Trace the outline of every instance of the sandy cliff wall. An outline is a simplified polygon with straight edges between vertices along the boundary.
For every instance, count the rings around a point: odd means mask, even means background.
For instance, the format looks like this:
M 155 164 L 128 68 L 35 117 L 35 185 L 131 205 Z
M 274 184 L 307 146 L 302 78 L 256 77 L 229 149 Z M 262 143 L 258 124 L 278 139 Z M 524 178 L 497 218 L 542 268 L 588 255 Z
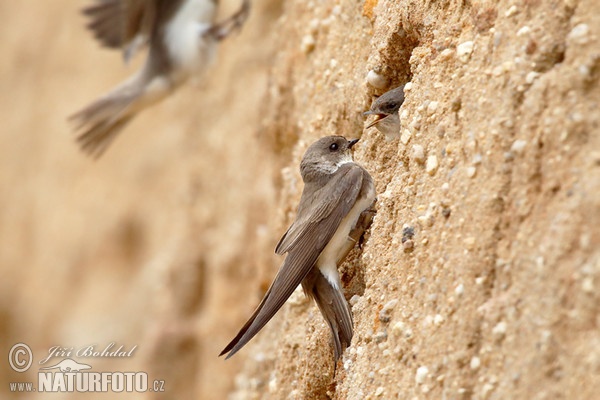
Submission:
M 0 5 L 1 37 L 5 54 L 2 63 L 0 174 L 0 271 L 0 333 L 3 355 L 17 341 L 27 342 L 41 356 L 52 345 L 75 346 L 113 341 L 138 348 L 134 358 L 92 361 L 97 370 L 143 370 L 164 381 L 168 392 L 155 398 L 406 398 L 594 398 L 600 389 L 600 112 L 600 5 L 593 1 L 316 1 L 256 2 L 244 32 L 224 43 L 213 68 L 167 101 L 136 119 L 101 160 L 92 163 L 75 148 L 64 117 L 127 75 L 117 54 L 100 50 L 84 30 L 76 1 L 38 5 L 28 2 Z M 354 315 L 355 336 L 334 377 L 328 329 L 315 306 L 298 291 L 257 338 L 228 362 L 215 357 L 259 302 L 283 258 L 272 255 L 275 244 L 293 218 L 302 187 L 297 165 L 309 143 L 330 133 L 361 138 L 354 156 L 375 177 L 379 209 L 363 247 L 352 252 L 341 270 Z M 402 137 L 387 142 L 376 130 L 363 131 L 365 111 L 375 95 L 410 81 L 402 111 Z M 0 367 L 0 388 L 20 378 L 4 362 Z M 414 228 L 413 249 L 405 247 L 405 227 Z M 372 69 L 384 86 L 372 87 L 365 78 Z M 221 14 L 225 15 L 238 5 L 228 0 Z M 33 381 L 37 370 L 25 374 Z

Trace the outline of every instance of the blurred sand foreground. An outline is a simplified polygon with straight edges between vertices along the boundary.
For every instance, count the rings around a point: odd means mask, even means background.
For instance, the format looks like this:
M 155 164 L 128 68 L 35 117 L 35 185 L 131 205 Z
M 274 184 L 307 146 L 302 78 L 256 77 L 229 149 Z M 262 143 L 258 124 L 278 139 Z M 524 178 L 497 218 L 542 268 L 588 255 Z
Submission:
M 174 399 L 319 398 L 355 399 L 374 398 L 593 398 L 600 390 L 600 159 L 599 70 L 600 6 L 592 0 L 431 2 L 419 0 L 348 2 L 256 1 L 244 30 L 223 43 L 214 67 L 163 103 L 137 117 L 100 160 L 93 162 L 77 150 L 66 117 L 128 76 L 144 57 L 125 67 L 118 53 L 100 49 L 87 31 L 78 11 L 83 1 L 0 3 L 1 81 L 0 102 L 0 274 L 0 398 L 165 398 Z M 378 212 L 363 249 L 353 251 L 340 270 L 352 308 L 356 335 L 334 377 L 328 330 L 315 306 L 298 293 L 251 344 L 228 362 L 216 357 L 261 299 L 282 259 L 272 250 L 292 218 L 302 188 L 297 168 L 306 146 L 324 134 L 361 137 L 354 154 L 377 181 Z M 39 369 L 50 348 L 58 351 L 47 367 L 69 357 L 98 371 L 141 371 L 164 383 L 165 393 L 10 393 L 9 382 L 37 382 Z M 363 131 L 363 115 L 374 95 L 407 81 L 413 82 L 402 109 L 403 137 L 388 142 L 375 130 Z M 26 343 L 34 353 L 33 367 L 21 375 L 11 368 L 6 357 L 13 344 Z M 365 82 L 368 70 L 376 70 L 390 84 L 377 90 Z M 124 357 L 84 357 L 76 351 L 116 351 L 121 345 Z M 413 250 L 403 247 L 405 226 L 414 227 Z M 240 3 L 224 0 L 220 16 L 229 15 Z

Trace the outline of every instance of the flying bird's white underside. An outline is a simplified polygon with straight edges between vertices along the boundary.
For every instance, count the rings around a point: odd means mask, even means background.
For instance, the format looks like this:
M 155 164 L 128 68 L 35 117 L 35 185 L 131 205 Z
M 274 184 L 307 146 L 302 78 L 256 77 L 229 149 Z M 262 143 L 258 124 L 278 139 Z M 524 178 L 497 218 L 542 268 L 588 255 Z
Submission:
M 198 69 L 205 65 L 206 61 L 211 60 L 215 51 L 216 45 L 216 41 L 211 37 L 204 36 L 204 33 L 213 26 L 213 20 L 216 10 L 216 6 L 212 1 L 202 0 L 187 0 L 179 9 L 176 14 L 168 24 L 166 28 L 165 40 L 170 57 L 179 67 L 189 71 Z

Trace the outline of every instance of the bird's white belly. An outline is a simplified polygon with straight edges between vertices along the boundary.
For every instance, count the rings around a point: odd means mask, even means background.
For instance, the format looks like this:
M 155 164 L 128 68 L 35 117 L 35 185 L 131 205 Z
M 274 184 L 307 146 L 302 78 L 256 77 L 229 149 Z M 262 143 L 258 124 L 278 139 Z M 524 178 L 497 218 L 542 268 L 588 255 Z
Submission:
M 357 201 L 345 218 L 341 222 L 334 235 L 319 256 L 316 265 L 327 279 L 329 283 L 337 289 L 341 289 L 341 285 L 339 275 L 337 268 L 337 262 L 343 254 L 341 254 L 346 248 L 350 232 L 356 224 L 361 213 L 371 206 L 375 198 L 375 191 L 373 186 L 369 192 L 363 199 Z

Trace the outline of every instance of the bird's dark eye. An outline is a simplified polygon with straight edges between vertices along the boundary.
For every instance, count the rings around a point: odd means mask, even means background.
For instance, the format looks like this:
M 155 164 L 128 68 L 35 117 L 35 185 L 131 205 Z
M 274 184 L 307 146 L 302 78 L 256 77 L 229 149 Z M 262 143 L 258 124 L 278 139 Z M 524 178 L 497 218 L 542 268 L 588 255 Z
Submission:
M 338 149 L 338 144 L 336 143 L 332 143 L 329 147 L 330 151 L 337 151 Z
M 391 102 L 386 105 L 386 109 L 391 110 L 395 110 L 393 109 L 399 108 L 397 103 L 395 102 Z

